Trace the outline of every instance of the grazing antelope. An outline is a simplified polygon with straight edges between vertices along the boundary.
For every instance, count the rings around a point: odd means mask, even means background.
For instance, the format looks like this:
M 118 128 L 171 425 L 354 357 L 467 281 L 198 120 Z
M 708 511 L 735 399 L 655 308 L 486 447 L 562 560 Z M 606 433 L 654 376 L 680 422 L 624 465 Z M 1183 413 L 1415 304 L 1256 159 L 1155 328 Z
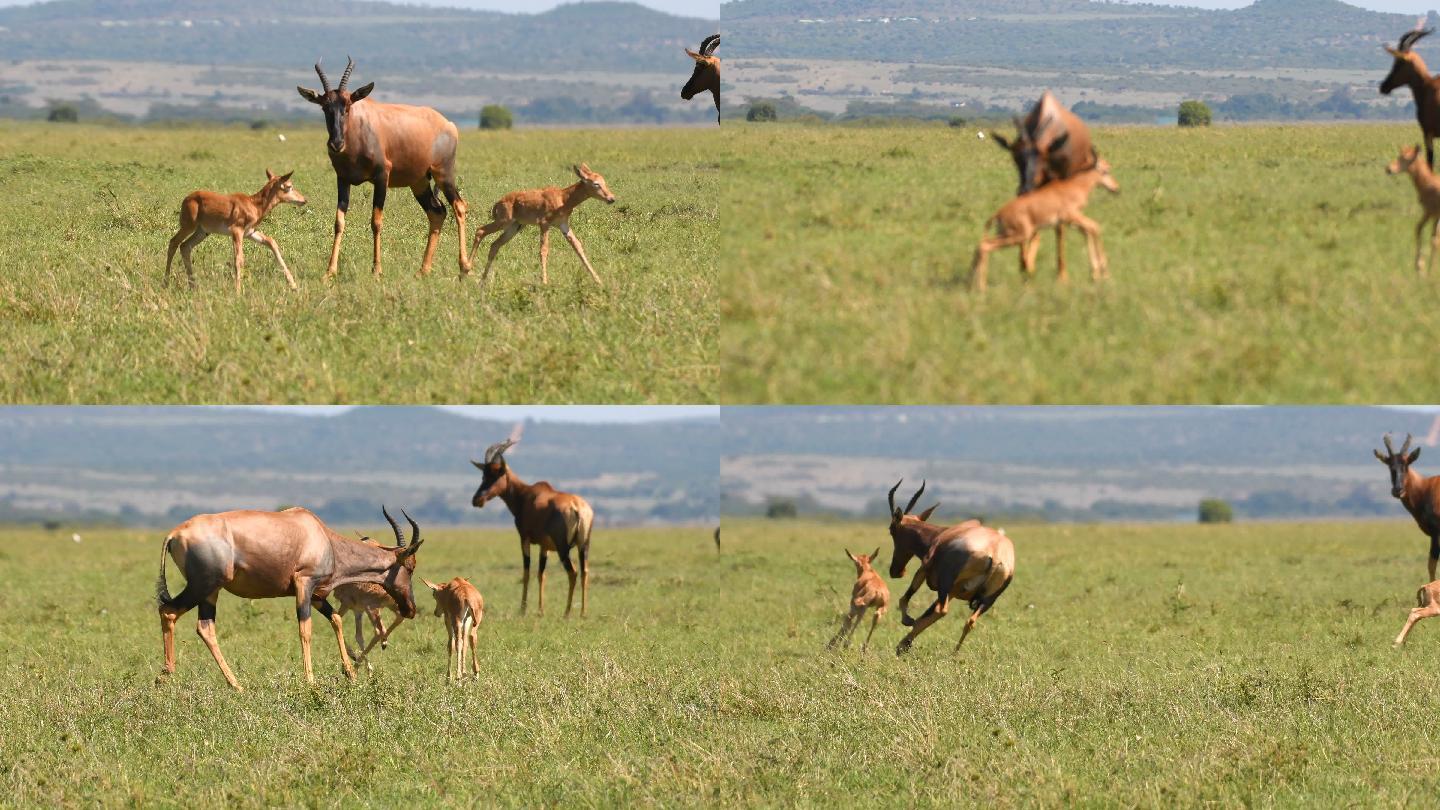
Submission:
M 878 546 L 871 555 L 854 556 L 846 549 L 846 555 L 856 566 L 856 577 L 849 606 L 849 611 L 840 629 L 827 646 L 833 649 L 843 636 L 846 648 L 850 645 L 855 627 L 863 620 L 863 615 L 868 608 L 875 608 L 872 623 L 862 647 L 862 652 L 866 651 L 879 619 L 883 617 L 888 608 L 890 597 L 888 586 L 872 566 L 879 554 Z
M 720 34 L 707 36 L 702 42 L 698 52 L 685 49 L 686 54 L 694 60 L 694 69 L 690 78 L 681 90 L 681 99 L 688 101 L 698 94 L 707 91 L 712 94 L 717 113 L 717 123 L 720 123 L 720 80 L 721 60 L 713 55 L 720 42 Z
M 191 289 L 196 286 L 191 257 L 192 250 L 211 234 L 230 234 L 233 244 L 236 293 L 241 290 L 244 265 L 243 241 L 247 238 L 269 247 L 292 289 L 297 289 L 297 285 L 274 240 L 258 230 L 258 226 L 271 210 L 283 203 L 306 205 L 306 198 L 295 188 L 291 179 L 293 172 L 278 177 L 266 168 L 266 184 L 256 194 L 225 194 L 202 190 L 193 192 L 183 200 L 180 208 L 179 229 L 168 243 L 165 285 L 169 284 L 175 252 L 179 249 Z
M 1016 246 L 1021 250 L 1022 271 L 1027 279 L 1033 275 L 1038 231 L 1043 227 L 1071 225 L 1085 233 L 1090 260 L 1092 281 L 1108 277 L 1108 264 L 1102 246 L 1100 225 L 1084 215 L 1083 211 L 1095 186 L 1100 185 L 1117 194 L 1120 187 L 1111 174 L 1108 162 L 1100 158 L 1094 166 L 1064 180 L 1057 180 L 1013 199 L 999 210 L 986 224 L 986 231 L 996 225 L 997 235 L 993 238 L 982 238 L 976 250 L 972 266 L 971 283 L 975 290 L 982 292 L 986 289 L 986 278 L 989 253 L 1002 248 Z M 1062 264 L 1059 280 L 1066 280 Z
M 1423 59 L 1411 50 L 1415 43 L 1432 33 L 1433 29 L 1418 28 L 1401 35 L 1396 47 L 1384 46 L 1385 51 L 1393 57 L 1392 69 L 1379 87 L 1380 93 L 1385 96 L 1401 86 L 1409 86 L 1414 99 L 1417 119 L 1423 132 L 1428 167 L 1434 168 L 1433 140 L 1440 134 L 1440 77 L 1431 77 Z
M 171 530 L 162 546 L 162 562 L 156 588 L 164 652 L 163 676 L 175 672 L 174 628 L 179 617 L 192 608 L 199 607 L 197 630 L 230 685 L 238 691 L 242 690 L 218 647 L 215 628 L 216 605 L 221 589 L 246 599 L 294 596 L 306 681 L 314 683 L 311 659 L 311 607 L 331 622 L 339 647 L 342 666 L 350 680 L 356 678 L 344 643 L 343 624 L 325 598 L 338 586 L 352 582 L 378 583 L 398 606 L 403 617 L 414 618 L 415 608 L 411 587 L 414 557 L 423 540 L 416 538 L 411 544 L 392 548 L 374 546 L 336 534 L 308 510 L 296 507 L 279 512 L 243 510 L 197 515 Z M 180 595 L 171 597 L 166 581 L 165 561 L 167 554 L 184 573 L 187 581 Z
M 447 679 L 451 679 L 450 660 L 456 660 L 453 680 L 464 680 L 465 646 L 469 645 L 473 674 L 478 677 L 479 671 L 478 656 L 476 649 L 478 626 L 483 619 L 484 608 L 481 593 L 464 578 L 456 577 L 442 587 L 424 579 L 424 584 L 431 589 L 436 603 L 434 616 L 444 616 L 449 636 L 449 651 L 447 659 Z
M 610 191 L 603 176 L 589 169 L 587 164 L 572 167 L 579 181 L 565 188 L 551 187 L 511 192 L 496 202 L 492 210 L 493 221 L 477 228 L 471 253 L 478 253 L 482 241 L 491 234 L 500 233 L 499 238 L 491 246 L 484 271 L 480 279 L 482 285 L 488 281 L 494 261 L 500 249 L 526 225 L 538 225 L 540 229 L 540 260 L 543 284 L 548 285 L 549 228 L 557 227 L 570 244 L 598 286 L 604 286 L 588 259 L 578 238 L 569 227 L 570 216 L 579 205 L 592 197 L 613 205 L 617 198 Z
M 948 613 L 950 599 L 965 599 L 972 610 L 955 648 L 957 652 L 981 615 L 990 609 L 1012 581 L 1015 563 L 1013 544 L 1004 533 L 984 526 L 977 520 L 968 520 L 953 526 L 940 526 L 926 522 L 939 504 L 930 507 L 917 516 L 908 514 L 924 491 L 924 482 L 903 510 L 894 505 L 894 494 L 904 480 L 888 491 L 891 514 L 890 532 L 895 547 L 889 573 L 892 578 L 903 578 L 909 560 L 919 557 L 921 565 L 899 603 L 903 624 L 912 628 L 897 646 L 897 655 L 902 655 L 910 649 L 916 636 Z M 923 582 L 938 595 L 936 600 L 917 621 L 908 615 L 908 602 Z
M 570 560 L 571 547 L 578 548 L 582 601 L 582 618 L 588 610 L 588 555 L 593 517 L 592 509 L 582 497 L 553 489 L 548 482 L 525 483 L 509 469 L 503 454 L 518 440 L 508 439 L 487 448 L 483 462 L 471 462 L 483 475 L 481 484 L 472 498 L 472 506 L 482 508 L 490 499 L 501 498 L 512 514 L 521 541 L 523 573 L 521 614 L 526 613 L 531 565 L 531 544 L 540 545 L 540 557 L 538 574 L 539 612 L 543 617 L 545 572 L 548 555 L 552 550 L 557 553 L 569 577 L 569 591 L 566 616 L 571 612 L 578 573 Z
M 1424 618 L 1440 615 L 1440 581 L 1433 581 L 1419 588 L 1417 595 L 1417 607 L 1411 610 L 1405 623 L 1394 642 L 1395 646 L 1403 645 L 1414 624 Z
M 314 66 L 323 86 L 321 93 L 301 86 L 296 89 L 303 98 L 323 108 L 328 132 L 327 148 L 337 181 L 337 203 L 334 237 L 326 278 L 336 275 L 352 186 L 370 183 L 374 188 L 372 213 L 373 275 L 381 275 L 381 233 L 387 188 L 409 188 L 429 219 L 429 234 L 419 275 L 428 275 L 446 216 L 446 208 L 438 193 L 442 193 L 453 208 L 460 233 L 459 262 L 461 269 L 469 269 L 464 237 L 467 206 L 458 189 L 455 166 L 459 136 L 457 127 L 432 108 L 367 101 L 374 88 L 373 81 L 352 92 L 345 89 L 354 67 L 349 57 L 338 86 L 332 89 L 318 61 Z
M 1394 175 L 1408 172 L 1416 189 L 1422 209 L 1422 215 L 1416 227 L 1416 249 L 1415 264 L 1417 272 L 1424 273 L 1427 267 L 1424 261 L 1424 230 L 1427 224 L 1431 225 L 1431 250 L 1429 264 L 1434 265 L 1436 251 L 1440 249 L 1440 181 L 1427 163 L 1419 160 L 1420 145 L 1402 147 L 1398 157 L 1387 166 L 1387 174 Z
M 338 615 L 343 619 L 347 613 L 354 613 L 354 628 L 356 646 L 349 650 L 352 660 L 365 663 L 368 670 L 374 671 L 368 659 L 368 654 L 377 641 L 383 650 L 387 648 L 390 635 L 404 620 L 396 603 L 379 584 L 368 582 L 350 582 L 336 587 L 333 593 L 339 605 Z M 401 529 L 382 504 L 382 513 L 395 534 L 396 547 L 404 547 L 406 542 Z M 365 640 L 363 632 L 363 620 L 368 616 L 376 633 L 368 645 Z M 381 609 L 389 609 L 397 615 L 388 630 L 382 619 Z M 419 539 L 419 530 L 412 518 L 402 511 L 412 530 L 411 543 Z M 381 548 L 379 543 L 362 535 L 359 541 Z
M 1437 563 L 1440 559 L 1440 476 L 1424 477 L 1410 468 L 1420 456 L 1420 447 L 1410 451 L 1411 437 L 1409 433 L 1399 452 L 1395 452 L 1387 433 L 1384 437 L 1386 453 L 1382 454 L 1378 449 L 1374 451 L 1376 458 L 1389 467 L 1392 496 L 1398 499 L 1410 513 L 1421 531 L 1430 538 L 1428 564 L 1429 580 L 1435 580 Z

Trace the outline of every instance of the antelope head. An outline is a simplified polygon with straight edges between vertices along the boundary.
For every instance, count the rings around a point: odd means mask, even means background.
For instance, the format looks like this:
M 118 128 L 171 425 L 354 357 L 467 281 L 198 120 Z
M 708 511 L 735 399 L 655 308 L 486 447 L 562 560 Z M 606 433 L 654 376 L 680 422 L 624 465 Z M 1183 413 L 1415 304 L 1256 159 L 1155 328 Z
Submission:
M 720 59 L 714 56 L 714 51 L 720 42 L 720 34 L 715 34 L 704 38 L 698 52 L 685 49 L 686 54 L 690 56 L 695 62 L 693 74 L 681 90 L 681 98 L 688 101 L 699 93 L 719 89 Z
M 266 168 L 267 181 L 262 191 L 261 196 L 273 195 L 278 202 L 289 203 L 302 206 L 306 204 L 307 200 L 295 187 L 291 179 L 293 171 L 282 176 L 278 176 Z
M 327 146 L 332 154 L 342 154 L 345 149 L 345 128 L 351 106 L 366 98 L 374 90 L 374 82 L 369 83 L 352 92 L 347 89 L 347 84 L 353 70 L 353 60 L 347 56 L 347 66 L 336 88 L 332 88 L 318 60 L 314 67 L 323 87 L 321 93 L 298 85 L 297 90 L 304 99 L 322 107 L 326 120 L 328 135 Z
M 1407 85 L 1418 79 L 1422 81 L 1429 76 L 1425 63 L 1418 54 L 1412 52 L 1413 45 L 1426 36 L 1432 33 L 1434 29 L 1424 29 L 1418 27 L 1402 35 L 1395 47 L 1384 46 L 1385 51 L 1393 57 L 1394 61 L 1390 72 L 1381 84 L 1379 89 L 1381 94 L 1387 95 L 1399 87 Z
M 1048 153 L 1063 148 L 1069 139 L 1068 133 L 1063 133 L 1050 142 L 1045 150 L 1041 150 L 1034 134 L 1028 131 L 1020 118 L 1016 116 L 1014 120 L 1017 130 L 1017 136 L 1011 141 L 993 130 L 990 134 L 992 139 L 996 144 L 1010 153 L 1020 178 L 1016 194 L 1024 194 L 1044 184 L 1048 180 L 1047 159 Z
M 1405 441 L 1398 453 L 1393 448 L 1389 434 L 1385 435 L 1383 439 L 1386 451 L 1383 455 L 1378 449 L 1374 451 L 1376 458 L 1389 468 L 1392 485 L 1392 496 L 1396 498 L 1403 498 L 1405 494 L 1406 484 L 1409 468 L 1420 457 L 1420 447 L 1415 448 L 1413 452 L 1409 452 L 1412 438 L 1408 432 Z
M 856 568 L 857 577 L 869 571 L 873 571 L 873 563 L 878 557 L 881 548 L 877 547 L 870 555 L 853 555 L 845 548 L 846 556 L 855 564 Z
M 894 500 L 895 493 L 903 482 L 902 478 L 888 493 L 888 501 L 891 514 L 891 520 L 889 529 L 894 546 L 894 551 L 890 568 L 890 577 L 897 578 L 904 576 L 908 561 L 917 554 L 917 546 L 916 525 L 926 522 L 939 504 L 932 505 L 917 516 L 909 514 L 925 490 L 925 481 L 902 510 L 897 507 Z
M 571 167 L 580 181 L 581 188 L 591 197 L 602 200 L 608 204 L 613 204 L 617 201 L 615 195 L 609 190 L 605 180 L 600 174 L 590 169 L 586 163 Z
M 508 439 L 502 442 L 489 446 L 485 453 L 483 462 L 472 459 L 471 463 L 482 472 L 482 482 L 472 498 L 472 506 L 482 509 L 488 501 L 502 496 L 509 486 L 508 466 L 503 454 L 518 441 L 514 439 Z
M 446 591 L 447 586 L 438 585 L 422 577 L 423 584 L 429 588 L 435 601 L 435 607 L 433 615 L 438 617 L 443 616 L 446 603 L 441 595 Z
M 1111 168 L 1109 162 L 1096 156 L 1094 165 L 1092 170 L 1099 173 L 1099 185 L 1114 193 L 1120 193 L 1120 186 L 1111 173 Z
M 413 597 L 412 578 L 416 565 L 416 553 L 423 542 L 418 525 L 402 508 L 402 514 L 410 525 L 412 532 L 411 538 L 407 544 L 399 524 L 382 505 L 382 512 L 394 533 L 397 545 L 393 547 L 383 547 L 395 555 L 395 561 L 386 572 L 386 576 L 381 584 L 385 591 L 395 602 L 404 618 L 411 619 L 416 616 L 416 607 Z
M 1408 172 L 1412 166 L 1419 160 L 1423 166 L 1424 161 L 1420 161 L 1421 155 L 1421 145 L 1415 145 L 1402 147 L 1397 158 L 1388 165 L 1386 170 L 1387 174 L 1392 175 Z

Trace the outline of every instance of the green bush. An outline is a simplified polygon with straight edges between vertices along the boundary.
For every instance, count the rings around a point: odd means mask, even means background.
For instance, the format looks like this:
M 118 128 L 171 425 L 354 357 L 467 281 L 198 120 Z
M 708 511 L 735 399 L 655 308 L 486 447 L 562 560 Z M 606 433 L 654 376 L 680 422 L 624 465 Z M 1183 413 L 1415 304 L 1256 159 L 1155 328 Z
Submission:
M 776 121 L 778 117 L 775 105 L 767 101 L 752 103 L 746 114 L 746 120 L 752 122 L 771 122 Z
M 488 105 L 481 109 L 479 120 L 479 128 L 485 130 L 511 129 L 513 125 L 513 117 L 511 112 L 505 107 L 501 105 Z
M 969 124 L 966 118 L 959 116 L 951 116 L 948 121 L 948 125 L 953 128 L 960 128 L 965 127 Z
M 65 104 L 61 104 L 51 108 L 46 119 L 51 122 L 62 122 L 71 123 L 78 122 L 78 110 L 73 105 Z
M 771 499 L 767 505 L 766 510 L 766 517 L 773 519 L 796 518 L 798 511 L 796 504 L 793 500 L 785 499 Z
M 1212 119 L 1211 109 L 1203 102 L 1196 100 L 1188 100 L 1180 104 L 1178 114 L 1178 125 L 1182 127 L 1197 127 L 1210 126 Z
M 1229 503 L 1220 499 L 1209 498 L 1200 500 L 1198 514 L 1199 522 L 1203 524 L 1224 523 L 1229 523 L 1233 521 L 1233 509 Z

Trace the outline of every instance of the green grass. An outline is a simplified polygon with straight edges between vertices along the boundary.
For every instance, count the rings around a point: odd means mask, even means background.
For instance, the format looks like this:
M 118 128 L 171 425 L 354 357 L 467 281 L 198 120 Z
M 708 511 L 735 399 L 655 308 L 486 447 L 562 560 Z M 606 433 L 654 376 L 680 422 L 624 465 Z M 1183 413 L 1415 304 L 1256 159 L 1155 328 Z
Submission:
M 552 239 L 549 288 L 539 286 L 538 230 L 528 228 L 501 252 L 489 290 L 475 283 L 484 255 L 467 285 L 457 284 L 456 225 L 448 220 L 430 278 L 416 278 L 428 223 L 408 189 L 392 189 L 386 206 L 382 278 L 371 277 L 370 187 L 354 189 L 339 276 L 325 283 L 336 193 L 319 119 L 279 142 L 272 131 L 206 128 L 164 130 L 0 122 L 0 327 L 7 337 L 0 378 L 0 402 L 174 403 L 704 402 L 718 398 L 718 310 L 713 267 L 718 234 L 716 132 L 689 130 L 463 132 L 459 164 L 462 192 L 471 205 L 469 241 L 496 199 L 509 190 L 572 182 L 571 163 L 585 162 L 604 175 L 619 200 L 614 206 L 588 201 L 571 220 L 606 288 L 597 289 L 563 238 Z M 265 167 L 291 171 L 309 206 L 276 209 L 261 228 L 276 239 L 301 288 L 292 294 L 265 247 L 247 242 L 246 289 L 234 294 L 228 241 L 213 236 L 195 251 L 198 290 L 162 286 L 166 246 L 176 227 L 180 200 L 195 188 L 252 193 L 262 185 Z
M 1087 213 L 1103 225 L 1113 281 L 1092 285 L 1079 233 L 1066 238 L 1072 281 L 1056 284 L 1054 236 L 1044 236 L 1035 281 L 1021 283 L 1014 249 L 993 255 L 987 295 L 973 295 L 965 285 L 982 225 L 1014 192 L 1014 168 L 1007 156 L 969 129 L 727 125 L 723 193 L 722 399 L 727 402 L 1187 403 L 1416 402 L 1440 399 L 1440 384 L 1424 342 L 1440 323 L 1433 303 L 1440 294 L 1440 272 L 1418 278 L 1413 268 L 1413 230 L 1420 211 L 1409 177 L 1386 177 L 1384 166 L 1419 135 L 1414 125 L 1224 127 L 1186 132 L 1170 128 L 1097 128 L 1094 138 L 1123 188 L 1118 197 L 1097 189 Z
M 285 599 L 248 602 L 225 594 L 218 608 L 219 641 L 247 692 L 231 693 L 194 633 L 194 614 L 181 619 L 179 672 L 156 686 L 161 647 L 151 592 L 161 532 L 82 530 L 84 543 L 31 531 L 6 531 L 0 555 L 0 650 L 0 788 L 14 805 L 110 803 L 321 805 L 431 803 L 462 805 L 866 805 L 1041 804 L 1320 806 L 1409 804 L 1440 789 L 1440 770 L 1426 745 L 1440 691 L 1440 619 L 1420 623 L 1403 651 L 1389 648 L 1424 577 L 1425 540 L 1406 523 L 1006 527 L 1018 547 L 1016 581 L 956 656 L 961 619 L 953 614 L 930 629 L 904 661 L 889 653 L 903 632 L 895 613 L 882 621 L 869 654 L 823 650 L 840 619 L 853 571 L 840 549 L 891 552 L 882 524 L 727 521 L 724 552 L 716 555 L 706 530 L 609 530 L 596 533 L 591 617 L 561 619 L 562 573 L 550 581 L 551 616 L 518 617 L 518 545 L 509 531 L 434 531 L 420 557 L 420 573 L 433 579 L 468 575 L 486 595 L 481 678 L 460 687 L 444 684 L 445 633 L 435 617 L 402 626 L 370 677 L 346 684 L 331 640 L 316 630 L 317 686 L 302 683 L 292 607 Z

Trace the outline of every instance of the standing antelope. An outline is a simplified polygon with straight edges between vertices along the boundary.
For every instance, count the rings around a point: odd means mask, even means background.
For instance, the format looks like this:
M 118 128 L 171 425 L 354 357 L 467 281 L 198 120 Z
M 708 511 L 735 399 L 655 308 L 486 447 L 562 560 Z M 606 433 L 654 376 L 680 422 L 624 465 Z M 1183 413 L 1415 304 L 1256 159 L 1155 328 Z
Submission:
M 827 645 L 832 649 L 843 637 L 848 650 L 856 626 L 860 623 L 867 608 L 875 608 L 871 626 L 861 649 L 866 651 L 876 626 L 888 609 L 890 594 L 888 587 L 872 566 L 879 554 L 878 546 L 871 555 L 854 556 L 846 549 L 846 555 L 856 566 L 856 577 L 849 606 L 849 611 L 840 629 Z
M 156 588 L 164 652 L 163 676 L 175 672 L 174 626 L 180 615 L 199 606 L 198 632 L 230 685 L 238 691 L 242 690 L 218 647 L 215 629 L 216 605 L 221 588 L 246 599 L 294 596 L 306 681 L 314 683 L 311 658 L 311 608 L 317 609 L 333 625 L 345 674 L 352 680 L 356 677 L 345 647 L 342 622 L 325 599 L 330 592 L 347 582 L 378 583 L 400 608 L 400 614 L 408 619 L 416 616 L 411 586 L 415 554 L 423 540 L 392 548 L 374 546 L 336 534 L 306 509 L 295 507 L 279 512 L 243 510 L 197 515 L 171 530 L 162 546 L 162 562 Z M 167 554 L 185 574 L 186 584 L 179 596 L 171 597 L 166 581 L 165 561 Z
M 1038 231 L 1043 227 L 1071 225 L 1085 233 L 1089 253 L 1092 281 L 1108 277 L 1108 264 L 1102 246 L 1100 225 L 1084 215 L 1083 211 L 1095 186 L 1100 185 L 1117 194 L 1120 187 L 1111 174 L 1108 162 L 1100 158 L 1092 167 L 1064 180 L 1057 180 L 1015 198 L 1000 209 L 986 224 L 986 230 L 997 225 L 997 237 L 982 238 L 974 255 L 971 280 L 973 288 L 982 293 L 986 288 L 986 278 L 989 253 L 1005 247 L 1016 246 L 1021 250 L 1022 271 L 1027 279 L 1033 275 Z M 1066 280 L 1062 264 L 1059 280 Z
M 471 253 L 478 253 L 481 244 L 488 235 L 499 232 L 499 238 L 493 243 L 480 282 L 483 286 L 488 280 L 497 254 L 525 225 L 538 225 L 540 229 L 540 260 L 543 284 L 548 285 L 549 228 L 557 227 L 570 244 L 597 285 L 604 286 L 588 259 L 576 234 L 570 229 L 569 219 L 574 210 L 586 200 L 594 198 L 612 204 L 616 201 L 603 176 L 589 169 L 587 164 L 572 167 L 579 181 L 563 189 L 552 186 L 539 189 L 516 191 L 506 195 L 493 205 L 491 222 L 477 228 Z
M 374 670 L 368 659 L 368 654 L 377 642 L 386 650 L 389 637 L 404 620 L 398 606 L 381 585 L 370 582 L 349 582 L 336 587 L 333 593 L 339 606 L 337 613 L 343 619 L 347 613 L 354 613 L 355 647 L 349 650 L 352 659 L 357 662 L 364 661 L 368 670 Z M 396 547 L 404 547 L 406 543 L 401 528 L 382 504 L 382 513 L 395 534 Z M 368 616 L 376 633 L 368 645 L 363 634 L 363 620 Z M 412 530 L 411 544 L 419 540 L 419 529 L 414 520 L 401 509 Z M 387 629 L 382 619 L 381 609 L 389 609 L 397 615 L 394 621 Z M 367 537 L 361 537 L 360 541 L 380 548 L 379 543 Z
M 267 168 L 265 185 L 256 194 L 224 194 L 202 190 L 193 192 L 184 199 L 180 208 L 179 229 L 168 243 L 165 285 L 169 284 L 175 251 L 179 249 L 191 289 L 196 286 L 191 257 L 192 250 L 211 234 L 229 234 L 232 238 L 236 293 L 241 290 L 244 265 L 243 241 L 247 238 L 269 247 L 292 289 L 297 289 L 297 285 L 274 240 L 258 230 L 258 226 L 271 210 L 283 203 L 306 205 L 306 199 L 294 186 L 291 180 L 293 172 L 278 177 Z
M 713 55 L 720 42 L 720 34 L 707 36 L 702 42 L 698 52 L 685 49 L 686 54 L 694 60 L 694 69 L 690 78 L 681 90 L 681 98 L 688 101 L 698 94 L 707 91 L 712 94 L 717 113 L 717 123 L 720 123 L 720 80 L 721 60 Z
M 1415 266 L 1417 272 L 1424 273 L 1427 266 L 1424 260 L 1424 230 L 1427 224 L 1431 225 L 1431 250 L 1429 264 L 1433 266 L 1436 252 L 1440 249 L 1440 181 L 1427 163 L 1419 160 L 1420 148 L 1418 144 L 1410 147 L 1402 147 L 1398 157 L 1387 166 L 1387 173 L 1391 175 L 1406 173 L 1410 175 L 1417 192 L 1422 209 L 1422 215 L 1416 227 L 1416 245 Z
M 1392 496 L 1398 499 L 1410 513 L 1421 531 L 1430 538 L 1428 565 L 1429 580 L 1435 580 L 1437 564 L 1440 559 L 1440 476 L 1424 477 L 1410 468 L 1420 455 L 1420 447 L 1410 451 L 1411 437 L 1409 433 L 1399 452 L 1394 451 L 1389 434 L 1383 436 L 1386 453 L 1382 454 L 1378 449 L 1374 451 L 1376 458 L 1389 467 Z
M 473 672 L 476 677 L 479 673 L 478 655 L 476 649 L 478 626 L 483 619 L 484 609 L 482 595 L 473 585 L 463 578 L 456 577 L 442 587 L 422 578 L 422 582 L 431 589 L 436 603 L 434 616 L 444 616 L 449 636 L 449 651 L 447 659 L 447 679 L 451 678 L 450 660 L 455 659 L 454 680 L 459 681 L 464 679 L 465 647 L 469 646 Z
M 543 617 L 545 572 L 548 555 L 552 550 L 557 553 L 569 577 L 569 592 L 566 616 L 571 612 L 578 573 L 570 559 L 570 548 L 578 547 L 582 600 L 582 618 L 588 610 L 588 555 L 593 517 L 592 509 L 582 497 L 553 489 L 548 482 L 525 483 L 509 469 L 503 454 L 518 440 L 508 439 L 487 448 L 483 462 L 471 462 L 483 475 L 482 482 L 472 498 L 472 506 L 482 508 L 491 498 L 501 498 L 512 514 L 522 547 L 523 575 L 521 614 L 526 613 L 531 564 L 530 546 L 535 543 L 541 548 L 538 576 L 539 612 Z
M 369 183 L 374 187 L 372 215 L 373 252 L 373 275 L 381 275 L 381 232 L 387 188 L 408 187 L 429 219 L 429 235 L 419 275 L 428 275 L 446 216 L 446 208 L 437 191 L 442 192 L 453 208 L 460 233 L 459 262 L 462 270 L 470 267 L 465 251 L 466 205 L 458 189 L 454 164 L 459 137 L 457 127 L 432 108 L 397 104 L 387 104 L 366 100 L 375 87 L 373 81 L 352 92 L 346 89 L 354 66 L 347 56 L 347 66 L 337 87 L 332 89 L 318 61 L 314 66 L 324 89 L 320 92 L 296 86 L 301 97 L 322 107 L 326 119 L 328 153 L 337 178 L 337 205 L 333 243 L 326 278 L 336 275 L 351 186 Z
M 1406 621 L 1394 642 L 1395 646 L 1403 645 L 1414 624 L 1424 618 L 1440 615 L 1440 581 L 1433 581 L 1420 588 L 1417 592 L 1417 607 L 1411 610 Z
M 889 573 L 892 578 L 903 577 L 910 558 L 917 557 L 923 562 L 899 603 L 904 626 L 913 627 L 897 646 L 897 655 L 902 655 L 910 649 L 916 636 L 948 613 L 950 599 L 966 599 L 971 611 L 955 649 L 957 653 L 980 616 L 990 609 L 1011 582 L 1015 565 L 1013 544 L 1005 534 L 982 525 L 974 519 L 949 527 L 930 524 L 927 519 L 939 505 L 933 505 L 917 516 L 908 514 L 924 491 L 924 482 L 902 511 L 894 505 L 894 494 L 904 480 L 891 489 L 888 496 L 891 513 L 890 533 L 895 547 Z M 917 621 L 908 615 L 908 602 L 923 582 L 938 595 L 936 600 Z
M 1400 86 L 1408 86 L 1412 93 L 1416 108 L 1416 116 L 1423 133 L 1428 167 L 1434 168 L 1433 140 L 1440 135 L 1440 77 L 1431 77 L 1423 59 L 1411 50 L 1415 43 L 1432 33 L 1433 29 L 1418 28 L 1401 35 L 1396 47 L 1384 46 L 1385 51 L 1393 57 L 1392 69 L 1378 89 L 1382 95 L 1388 95 Z

